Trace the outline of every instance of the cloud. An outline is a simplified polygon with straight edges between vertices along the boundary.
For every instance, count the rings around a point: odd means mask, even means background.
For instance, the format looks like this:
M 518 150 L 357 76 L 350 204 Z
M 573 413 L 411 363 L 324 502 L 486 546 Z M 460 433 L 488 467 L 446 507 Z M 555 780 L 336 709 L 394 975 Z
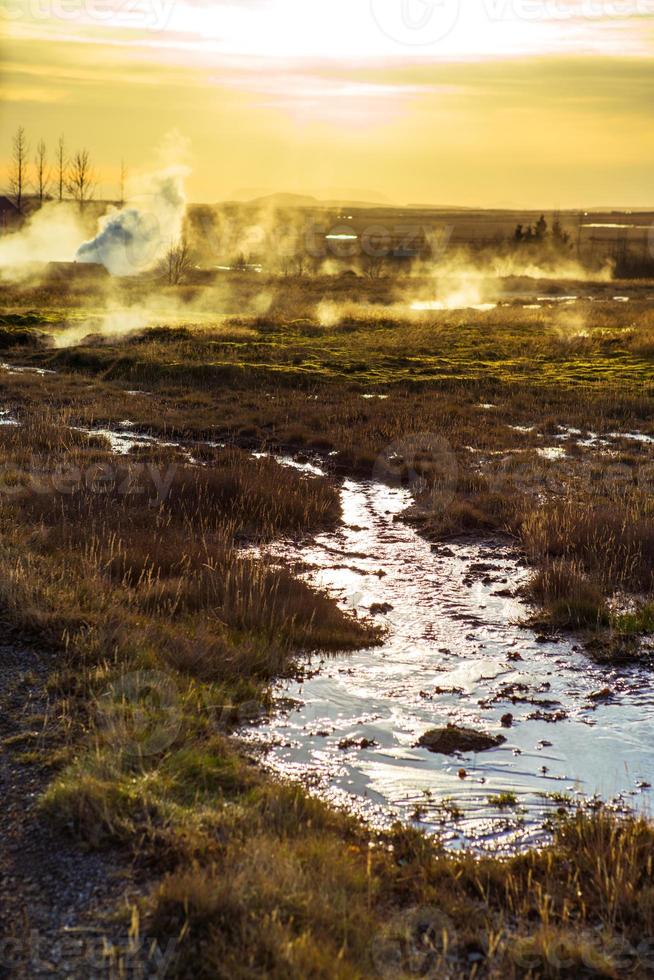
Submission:
M 22 85 L 13 83 L 3 83 L 2 90 L 2 96 L 4 100 L 8 102 L 19 103 L 31 102 L 39 104 L 49 104 L 58 102 L 62 102 L 65 98 L 65 92 L 61 89 L 39 85 L 29 84 Z
M 222 58 L 245 57 L 284 59 L 322 58 L 346 60 L 385 58 L 392 61 L 477 59 L 549 54 L 599 54 L 644 56 L 653 51 L 654 7 L 652 0 L 443 0 L 432 3 L 421 0 L 276 0 L 250 0 L 246 2 L 197 2 L 193 0 L 139 0 L 134 6 L 121 0 L 74 0 L 49 7 L 50 15 L 30 16 L 27 0 L 9 0 L 13 14 L 6 25 L 13 35 L 107 44 L 168 49 Z
M 25 124 L 33 142 L 43 136 L 51 149 L 62 131 L 70 147 L 88 146 L 105 185 L 97 193 L 115 196 L 121 157 L 131 169 L 160 166 L 151 153 L 162 132 L 177 126 L 190 134 L 195 152 L 189 190 L 192 200 L 217 201 L 235 186 L 263 184 L 302 191 L 319 185 L 375 183 L 390 199 L 465 204 L 532 201 L 535 206 L 574 206 L 580 202 L 641 205 L 649 199 L 654 153 L 650 122 L 654 95 L 654 78 L 641 54 L 654 51 L 651 16 L 615 16 L 582 17 L 579 4 L 547 0 L 541 19 L 515 17 L 514 0 L 461 0 L 461 18 L 441 47 L 404 47 L 383 34 L 370 16 L 370 0 L 298 1 L 274 0 L 233 3 L 179 0 L 165 30 L 151 31 L 50 20 L 9 24 L 14 40 L 3 49 L 3 124 L 7 132 Z M 501 17 L 479 19 L 481 4 L 494 4 Z M 615 10 L 624 9 L 629 0 L 615 0 Z

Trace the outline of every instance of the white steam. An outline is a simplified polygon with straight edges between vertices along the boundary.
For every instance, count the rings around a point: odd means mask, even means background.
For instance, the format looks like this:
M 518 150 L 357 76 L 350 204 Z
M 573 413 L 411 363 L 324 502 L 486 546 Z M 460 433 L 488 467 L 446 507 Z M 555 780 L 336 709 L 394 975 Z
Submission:
M 48 202 L 32 215 L 21 230 L 0 238 L 0 273 L 4 279 L 18 280 L 30 277 L 37 267 L 51 261 L 71 261 L 84 234 L 78 207 L 71 203 Z
M 100 316 L 86 318 L 82 323 L 68 327 L 51 335 L 56 348 L 63 348 L 77 345 L 86 339 L 95 336 L 101 337 L 105 340 L 117 339 L 144 329 L 148 326 L 150 319 L 148 311 L 140 308 L 110 310 Z
M 466 278 L 465 274 L 459 278 L 446 282 L 439 290 L 439 297 L 435 299 L 416 299 L 411 304 L 411 309 L 418 312 L 425 311 L 472 309 L 483 311 L 495 308 L 496 302 L 489 302 L 486 298 L 486 281 L 475 278 Z
M 424 284 L 409 291 L 408 301 L 411 311 L 418 312 L 470 309 L 482 312 L 494 309 L 499 299 L 506 294 L 511 294 L 511 280 L 533 280 L 578 281 L 604 283 L 612 281 L 613 263 L 608 259 L 601 268 L 590 270 L 571 257 L 546 256 L 541 260 L 518 255 L 472 255 L 464 250 L 457 250 L 441 258 L 437 264 L 428 265 L 423 263 L 420 269 L 423 279 L 431 280 L 433 285 Z M 521 288 L 529 289 L 524 281 Z
M 151 269 L 161 260 L 171 245 L 176 244 L 182 234 L 186 205 L 183 182 L 187 172 L 184 168 L 176 167 L 140 179 L 130 187 L 130 200 L 123 209 L 113 208 L 100 219 L 98 234 L 78 247 L 75 257 L 78 262 L 103 264 L 112 275 L 129 276 Z
M 611 282 L 613 275 L 613 262 L 608 258 L 601 268 L 589 269 L 571 256 L 545 255 L 541 257 L 524 255 L 517 253 L 503 255 L 488 253 L 475 255 L 464 249 L 456 249 L 443 256 L 435 263 L 416 263 L 412 274 L 422 277 L 428 275 L 455 283 L 455 288 L 465 290 L 477 288 L 483 290 L 483 280 L 490 282 L 513 278 L 526 278 L 531 279 L 600 282 Z

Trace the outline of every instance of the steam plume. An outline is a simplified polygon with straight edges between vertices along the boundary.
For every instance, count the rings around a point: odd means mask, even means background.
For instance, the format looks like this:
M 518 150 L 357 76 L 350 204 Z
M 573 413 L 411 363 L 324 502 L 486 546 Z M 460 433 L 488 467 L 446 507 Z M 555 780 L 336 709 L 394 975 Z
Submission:
M 180 168 L 171 168 L 141 180 L 132 189 L 131 199 L 126 207 L 120 210 L 114 209 L 100 219 L 100 227 L 96 237 L 80 245 L 75 256 L 78 262 L 102 263 L 112 275 L 129 276 L 150 269 L 159 262 L 171 244 L 178 240 L 182 232 L 186 206 L 183 182 L 187 170 Z
M 79 210 L 75 205 L 67 203 L 49 202 L 32 215 L 21 230 L 0 239 L 0 268 L 3 279 L 19 280 L 28 278 L 35 272 L 39 265 L 51 261 L 70 261 L 84 232 L 80 219 Z

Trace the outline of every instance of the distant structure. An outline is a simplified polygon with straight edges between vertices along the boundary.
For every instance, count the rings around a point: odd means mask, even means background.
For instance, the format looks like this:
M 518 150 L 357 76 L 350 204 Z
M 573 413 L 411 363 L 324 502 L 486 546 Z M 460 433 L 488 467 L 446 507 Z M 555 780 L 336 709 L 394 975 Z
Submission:
M 97 263 L 52 261 L 48 263 L 47 269 L 50 279 L 71 280 L 76 280 L 91 281 L 99 279 L 105 279 L 109 278 L 109 273 L 103 264 Z
M 23 215 L 17 206 L 6 196 L 0 196 L 0 234 L 4 234 L 17 229 L 23 223 Z

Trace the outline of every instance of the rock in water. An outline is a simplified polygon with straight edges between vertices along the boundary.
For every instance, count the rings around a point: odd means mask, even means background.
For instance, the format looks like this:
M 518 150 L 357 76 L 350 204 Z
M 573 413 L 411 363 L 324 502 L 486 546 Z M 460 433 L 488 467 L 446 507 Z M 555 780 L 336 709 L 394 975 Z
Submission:
M 503 744 L 506 740 L 503 736 L 491 734 L 449 724 L 445 727 L 431 729 L 423 734 L 418 741 L 417 746 L 424 747 L 433 752 L 451 755 L 457 752 L 475 752 L 487 750 Z

